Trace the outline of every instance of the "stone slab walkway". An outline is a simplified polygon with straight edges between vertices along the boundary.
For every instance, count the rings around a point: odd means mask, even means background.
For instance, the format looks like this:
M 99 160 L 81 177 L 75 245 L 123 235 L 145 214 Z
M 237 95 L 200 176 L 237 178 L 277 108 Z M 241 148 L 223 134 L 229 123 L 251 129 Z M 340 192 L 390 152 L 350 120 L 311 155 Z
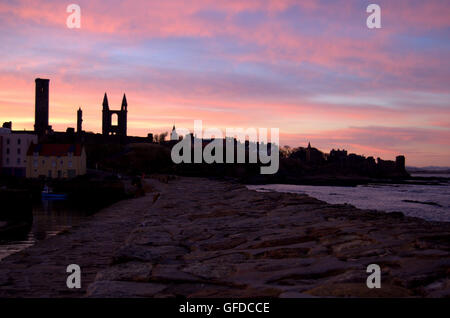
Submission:
M 182 178 L 160 186 L 157 193 L 135 201 L 124 202 L 121 207 L 137 214 L 144 212 L 144 218 L 114 255 L 111 265 L 98 272 L 95 281 L 89 286 L 87 296 L 92 297 L 309 297 L 321 296 L 348 297 L 450 297 L 450 224 L 424 221 L 420 219 L 405 217 L 401 214 L 359 210 L 349 205 L 331 205 L 305 195 L 276 193 L 260 193 L 248 190 L 242 185 L 196 178 Z M 381 267 L 381 289 L 370 289 L 366 287 L 367 266 L 374 263 Z
M 141 221 L 148 206 L 148 197 L 119 202 L 95 214 L 79 225 L 49 239 L 42 241 L 31 247 L 8 257 L 0 261 L 0 297 L 81 297 L 85 295 L 87 286 L 92 283 L 98 271 L 107 267 L 118 249 L 122 246 L 130 233 Z M 67 274 L 66 269 L 69 264 L 78 264 L 81 268 L 81 289 L 69 289 L 66 285 Z

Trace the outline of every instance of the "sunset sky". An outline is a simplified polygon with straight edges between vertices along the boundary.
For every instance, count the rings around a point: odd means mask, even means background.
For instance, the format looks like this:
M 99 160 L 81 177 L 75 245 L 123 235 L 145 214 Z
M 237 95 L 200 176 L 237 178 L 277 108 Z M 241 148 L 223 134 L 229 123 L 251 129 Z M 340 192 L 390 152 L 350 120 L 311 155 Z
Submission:
M 306 146 L 308 142 L 320 149 L 343 148 L 356 153 L 393 160 L 397 154 L 407 155 L 407 165 L 424 166 L 433 165 L 450 166 L 450 1 L 380 0 L 343 0 L 337 1 L 315 0 L 233 0 L 101 1 L 87 0 L 55 1 L 29 0 L 0 0 L 0 122 L 12 120 L 14 129 L 32 129 L 34 121 L 34 78 L 50 78 L 50 123 L 56 131 L 76 126 L 76 110 L 81 106 L 83 110 L 85 131 L 100 132 L 103 94 L 107 91 L 111 108 L 119 108 L 124 91 L 128 101 L 128 134 L 145 136 L 148 132 L 159 133 L 170 130 L 173 124 L 191 129 L 195 119 L 202 119 L 204 127 L 263 127 L 280 129 L 281 145 Z M 366 28 L 366 6 L 371 3 L 380 4 L 382 11 L 382 29 Z M 68 29 L 66 8 L 71 2 L 81 6 L 81 29 Z

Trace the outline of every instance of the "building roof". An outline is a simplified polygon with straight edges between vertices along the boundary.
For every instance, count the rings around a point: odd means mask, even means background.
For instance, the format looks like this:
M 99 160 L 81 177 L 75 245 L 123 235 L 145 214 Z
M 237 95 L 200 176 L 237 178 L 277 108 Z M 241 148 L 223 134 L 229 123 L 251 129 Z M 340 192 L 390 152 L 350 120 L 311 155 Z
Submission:
M 41 156 L 59 156 L 59 157 L 68 155 L 68 153 L 73 153 L 74 156 L 80 156 L 82 152 L 82 144 L 31 144 L 28 150 L 27 155 L 31 156 L 35 153 L 37 153 Z

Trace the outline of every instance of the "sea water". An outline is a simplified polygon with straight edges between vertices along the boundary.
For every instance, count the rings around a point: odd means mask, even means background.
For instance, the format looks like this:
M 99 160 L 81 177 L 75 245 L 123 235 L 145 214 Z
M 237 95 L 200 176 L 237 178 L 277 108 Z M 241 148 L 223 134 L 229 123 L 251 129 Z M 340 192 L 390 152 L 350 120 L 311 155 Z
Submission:
M 432 221 L 439 221 L 450 222 L 450 185 L 448 182 L 440 185 L 393 184 L 372 184 L 353 187 L 323 186 L 294 185 L 276 184 L 269 185 L 247 186 L 250 189 L 260 191 L 270 191 L 296 193 L 302 193 L 326 202 L 332 204 L 342 204 L 347 203 L 361 209 L 371 209 L 389 212 L 402 212 L 408 216 L 417 217 Z

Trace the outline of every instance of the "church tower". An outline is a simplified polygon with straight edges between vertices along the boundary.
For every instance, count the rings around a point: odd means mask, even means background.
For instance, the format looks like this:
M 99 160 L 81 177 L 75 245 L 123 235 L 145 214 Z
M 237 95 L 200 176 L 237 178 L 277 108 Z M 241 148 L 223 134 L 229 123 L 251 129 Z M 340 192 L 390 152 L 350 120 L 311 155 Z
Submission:
M 120 110 L 110 110 L 108 100 L 106 92 L 103 99 L 102 122 L 102 132 L 103 136 L 114 135 L 126 137 L 127 135 L 127 106 L 128 106 L 127 102 L 126 95 L 124 94 Z
M 109 134 L 109 130 L 108 130 L 111 124 L 111 116 L 109 112 L 109 107 L 108 100 L 106 92 L 105 92 L 102 105 L 103 105 L 102 116 L 102 133 L 103 135 L 107 135 Z
M 49 130 L 49 79 L 45 79 L 35 78 L 35 120 L 34 129 L 37 135 L 42 136 Z
M 82 133 L 82 113 L 81 106 L 77 112 L 77 133 L 80 134 Z
M 120 135 L 125 136 L 127 136 L 127 105 L 128 107 L 126 96 L 124 93 L 123 97 L 120 114 L 119 123 L 119 127 Z
M 170 140 L 173 141 L 178 141 L 179 139 L 178 133 L 176 132 L 175 123 L 173 126 L 172 132 L 171 130 Z

